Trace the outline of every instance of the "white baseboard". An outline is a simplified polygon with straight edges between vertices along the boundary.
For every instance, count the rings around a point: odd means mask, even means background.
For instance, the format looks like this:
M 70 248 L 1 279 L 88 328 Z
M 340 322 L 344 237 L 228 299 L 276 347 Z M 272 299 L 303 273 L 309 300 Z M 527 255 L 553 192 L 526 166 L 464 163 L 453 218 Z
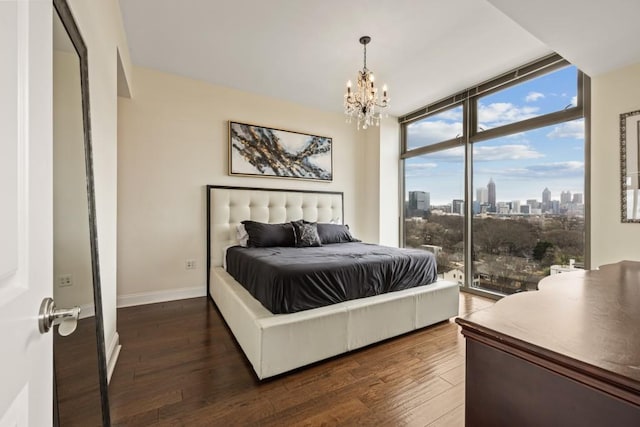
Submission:
M 106 349 L 107 357 L 107 382 L 109 383 L 114 370 L 122 347 L 119 343 L 119 336 L 118 332 L 115 332 L 113 337 Z
M 158 291 L 144 292 L 125 295 L 119 295 L 117 298 L 117 307 L 120 308 L 148 304 L 199 297 L 206 296 L 206 288 L 203 284 L 201 286 L 186 288 Z

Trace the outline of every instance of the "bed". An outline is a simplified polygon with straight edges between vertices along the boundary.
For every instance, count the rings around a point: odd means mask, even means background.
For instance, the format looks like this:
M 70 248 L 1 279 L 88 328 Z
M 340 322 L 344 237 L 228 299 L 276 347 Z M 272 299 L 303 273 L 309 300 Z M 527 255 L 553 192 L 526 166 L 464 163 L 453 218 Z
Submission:
M 334 304 L 287 314 L 272 314 L 223 268 L 223 261 L 227 250 L 236 243 L 236 228 L 244 219 L 268 223 L 282 223 L 303 219 L 307 221 L 323 223 L 335 222 L 343 223 L 343 193 L 337 192 L 264 189 L 207 185 L 206 189 L 207 209 L 207 282 L 208 294 L 219 310 L 260 380 L 340 354 L 457 316 L 458 312 L 458 286 L 455 282 L 439 280 L 431 284 L 368 297 L 349 300 Z

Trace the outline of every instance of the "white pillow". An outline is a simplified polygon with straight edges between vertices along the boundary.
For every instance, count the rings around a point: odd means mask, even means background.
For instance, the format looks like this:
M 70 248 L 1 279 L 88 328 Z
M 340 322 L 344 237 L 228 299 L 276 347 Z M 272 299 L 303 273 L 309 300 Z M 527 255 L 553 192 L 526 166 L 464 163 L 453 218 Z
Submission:
M 243 247 L 247 247 L 248 243 L 249 235 L 246 230 L 244 224 L 240 224 L 237 226 L 236 233 L 236 238 L 238 242 L 238 246 L 239 245 Z

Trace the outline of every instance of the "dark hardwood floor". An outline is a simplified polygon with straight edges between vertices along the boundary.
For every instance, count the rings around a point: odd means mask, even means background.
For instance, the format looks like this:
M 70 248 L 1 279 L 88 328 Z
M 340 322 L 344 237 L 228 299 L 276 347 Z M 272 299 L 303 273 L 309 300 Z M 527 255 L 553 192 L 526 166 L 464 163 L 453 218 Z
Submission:
M 414 425 L 457 426 L 464 424 L 464 342 L 454 321 L 445 322 L 309 366 L 290 373 L 260 382 L 213 304 L 205 297 L 193 299 L 118 309 L 118 330 L 123 348 L 110 384 L 111 418 L 115 426 L 293 425 Z M 491 306 L 493 301 L 473 295 L 460 293 L 460 315 Z

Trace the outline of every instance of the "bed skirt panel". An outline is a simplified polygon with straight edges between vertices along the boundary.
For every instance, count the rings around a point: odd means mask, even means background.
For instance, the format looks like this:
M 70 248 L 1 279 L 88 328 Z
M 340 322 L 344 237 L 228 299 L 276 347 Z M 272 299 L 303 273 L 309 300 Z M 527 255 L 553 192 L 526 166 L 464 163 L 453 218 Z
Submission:
M 459 306 L 459 285 L 455 282 L 440 280 L 435 283 L 427 286 L 431 288 L 429 292 L 423 292 L 415 294 L 416 312 L 416 320 L 415 329 L 422 328 L 447 319 L 458 316 Z
M 330 306 L 289 314 L 272 315 L 221 267 L 212 267 L 211 272 L 209 293 L 260 379 L 276 375 L 352 350 L 457 316 L 458 312 L 458 285 L 454 282 L 440 280 L 433 284 L 377 296 L 344 302 Z

